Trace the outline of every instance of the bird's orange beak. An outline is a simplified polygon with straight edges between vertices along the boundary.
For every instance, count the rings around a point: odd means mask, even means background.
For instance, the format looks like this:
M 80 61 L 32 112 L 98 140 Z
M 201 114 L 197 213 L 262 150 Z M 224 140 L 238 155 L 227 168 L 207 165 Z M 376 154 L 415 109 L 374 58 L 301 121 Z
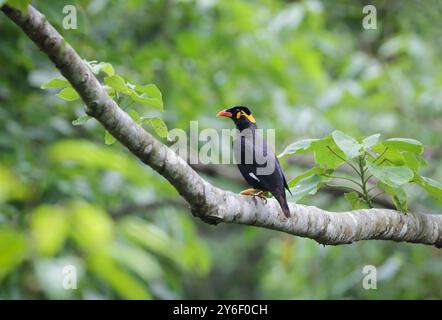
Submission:
M 217 116 L 222 116 L 231 118 L 232 117 L 232 113 L 225 110 L 223 110 L 219 112 L 218 111 Z

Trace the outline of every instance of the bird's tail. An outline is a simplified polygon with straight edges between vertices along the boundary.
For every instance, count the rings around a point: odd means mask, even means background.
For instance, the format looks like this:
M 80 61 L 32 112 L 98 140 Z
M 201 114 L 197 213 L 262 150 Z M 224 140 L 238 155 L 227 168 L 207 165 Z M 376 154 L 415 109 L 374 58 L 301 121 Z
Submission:
M 284 189 L 281 193 L 274 194 L 274 196 L 279 203 L 283 212 L 285 216 L 285 217 L 289 218 L 290 216 L 290 210 L 287 201 L 285 191 Z

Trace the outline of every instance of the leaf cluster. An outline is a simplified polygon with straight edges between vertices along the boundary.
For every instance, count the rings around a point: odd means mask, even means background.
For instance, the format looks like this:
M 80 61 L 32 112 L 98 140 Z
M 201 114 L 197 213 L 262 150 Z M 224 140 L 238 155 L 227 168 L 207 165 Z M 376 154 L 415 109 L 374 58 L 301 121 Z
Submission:
M 442 202 L 442 185 L 438 182 L 419 173 L 420 168 L 427 165 L 423 157 L 424 145 L 416 139 L 396 138 L 380 140 L 380 133 L 360 138 L 354 138 L 338 130 L 320 139 L 307 139 L 295 142 L 286 147 L 279 157 L 284 157 L 296 154 L 313 153 L 317 166 L 293 178 L 288 184 L 293 190 L 295 201 L 299 200 L 308 195 L 315 194 L 320 187 L 324 185 L 335 188 L 344 188 L 348 190 L 345 196 L 353 209 L 373 207 L 373 199 L 384 193 L 388 195 L 398 210 L 407 212 L 407 196 L 405 188 L 408 184 L 415 183 L 421 187 L 440 202 Z M 346 185 L 336 184 L 331 184 L 332 181 L 346 181 Z M 350 169 L 346 171 L 339 170 L 342 166 L 346 166 Z M 347 171 L 350 173 L 340 174 Z

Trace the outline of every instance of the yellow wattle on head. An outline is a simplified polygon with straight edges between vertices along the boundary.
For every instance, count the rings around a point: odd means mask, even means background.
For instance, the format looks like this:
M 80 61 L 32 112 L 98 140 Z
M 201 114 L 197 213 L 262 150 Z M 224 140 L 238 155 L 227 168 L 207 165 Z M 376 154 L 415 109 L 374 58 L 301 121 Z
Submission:
M 251 123 L 256 123 L 256 121 L 252 114 L 247 114 L 246 112 L 242 111 L 241 110 L 241 114 L 245 116 Z

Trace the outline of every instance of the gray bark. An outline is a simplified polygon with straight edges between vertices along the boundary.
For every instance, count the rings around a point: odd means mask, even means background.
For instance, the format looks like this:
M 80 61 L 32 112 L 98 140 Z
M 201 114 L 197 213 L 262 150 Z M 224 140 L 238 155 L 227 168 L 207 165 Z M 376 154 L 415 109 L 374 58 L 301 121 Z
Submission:
M 30 5 L 27 16 L 5 5 L 1 10 L 24 31 L 28 36 L 50 59 L 79 94 L 86 105 L 86 113 L 98 120 L 111 134 L 143 162 L 158 172 L 172 184 L 189 205 L 193 214 L 206 222 L 214 224 L 222 222 L 264 227 L 315 240 L 320 243 L 329 245 L 346 244 L 356 241 L 372 239 L 401 241 L 431 245 L 442 246 L 442 215 L 412 213 L 404 214 L 390 209 L 369 209 L 344 212 L 329 212 L 315 207 L 296 204 L 290 204 L 291 218 L 285 218 L 276 200 L 270 198 L 265 204 L 262 200 L 240 195 L 217 188 L 203 179 L 180 157 L 137 124 L 109 97 L 92 72 L 76 52 L 38 11 Z

